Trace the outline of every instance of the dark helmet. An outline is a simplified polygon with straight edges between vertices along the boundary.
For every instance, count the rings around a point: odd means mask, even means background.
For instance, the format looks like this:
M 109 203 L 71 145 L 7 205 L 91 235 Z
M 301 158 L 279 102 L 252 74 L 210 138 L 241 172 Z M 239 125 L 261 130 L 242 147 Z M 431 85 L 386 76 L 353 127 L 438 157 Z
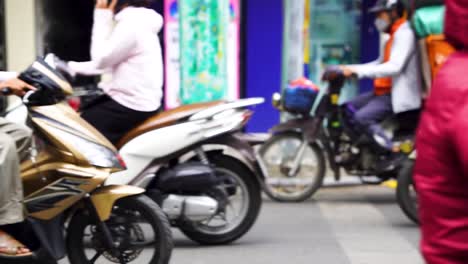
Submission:
M 377 0 L 376 4 L 368 11 L 371 13 L 377 13 L 383 11 L 390 11 L 396 8 L 400 5 L 400 7 L 403 3 L 399 0 Z

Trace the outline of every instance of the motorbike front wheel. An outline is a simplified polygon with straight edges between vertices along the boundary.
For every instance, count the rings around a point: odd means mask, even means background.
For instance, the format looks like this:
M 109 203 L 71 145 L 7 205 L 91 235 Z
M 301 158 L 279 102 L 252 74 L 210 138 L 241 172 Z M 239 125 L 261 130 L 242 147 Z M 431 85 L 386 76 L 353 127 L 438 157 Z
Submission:
M 400 207 L 406 216 L 415 223 L 419 223 L 418 210 L 417 199 L 417 195 L 414 186 L 413 180 L 413 176 L 414 160 L 407 160 L 404 164 L 398 176 L 397 182 L 398 182 L 397 186 L 396 195 L 397 201 Z
M 67 239 L 67 247 L 69 258 L 71 264 L 117 263 L 168 264 L 172 253 L 173 243 L 171 230 L 166 216 L 161 209 L 155 202 L 143 195 L 123 198 L 116 203 L 112 211 L 111 218 L 105 222 L 112 237 L 115 248 L 110 249 L 104 239 L 104 233 L 88 211 L 79 212 L 72 217 L 69 225 Z
M 262 203 L 260 184 L 251 170 L 250 170 L 241 162 L 231 157 L 220 154 L 209 155 L 210 163 L 214 165 L 216 174 L 224 178 L 222 187 L 229 195 L 226 206 L 211 218 L 205 221 L 197 223 L 191 223 L 180 227 L 181 231 L 189 238 L 201 244 L 208 245 L 220 245 L 230 243 L 238 239 L 247 233 L 255 223 L 260 211 Z M 208 195 L 219 201 L 218 196 L 208 193 Z
M 305 140 L 300 133 L 292 132 L 285 132 L 273 135 L 259 150 L 260 157 L 264 166 L 267 171 L 265 186 L 265 192 L 272 200 L 283 202 L 301 202 L 311 197 L 322 185 L 325 174 L 326 167 L 324 154 L 320 147 L 316 144 L 311 144 Z

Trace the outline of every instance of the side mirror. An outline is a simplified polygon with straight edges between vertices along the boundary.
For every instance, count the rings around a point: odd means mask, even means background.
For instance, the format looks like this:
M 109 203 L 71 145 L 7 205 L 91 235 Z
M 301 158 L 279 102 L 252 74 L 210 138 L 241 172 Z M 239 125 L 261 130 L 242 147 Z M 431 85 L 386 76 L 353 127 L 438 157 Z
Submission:
M 274 93 L 272 97 L 272 103 L 275 108 L 280 109 L 281 107 L 281 101 L 282 97 L 280 93 Z

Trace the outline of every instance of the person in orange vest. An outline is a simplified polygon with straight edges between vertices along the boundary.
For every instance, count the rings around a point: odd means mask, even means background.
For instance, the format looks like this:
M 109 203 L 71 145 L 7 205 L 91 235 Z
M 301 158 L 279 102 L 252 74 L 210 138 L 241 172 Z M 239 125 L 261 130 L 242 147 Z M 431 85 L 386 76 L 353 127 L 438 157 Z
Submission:
M 400 0 L 378 0 L 376 4 L 370 11 L 376 15 L 375 26 L 380 32 L 389 36 L 378 60 L 365 64 L 340 66 L 346 77 L 356 76 L 360 78 L 369 78 L 374 79 L 374 90 L 359 96 L 344 105 L 353 125 L 357 130 L 366 132 L 378 146 L 386 151 L 391 151 L 393 146 L 391 141 L 385 134 L 379 123 L 391 115 L 421 109 L 421 79 L 419 57 L 417 50 L 417 42 L 416 37 L 406 17 L 405 5 Z M 382 170 L 392 170 L 395 163 L 387 160 L 380 166 Z

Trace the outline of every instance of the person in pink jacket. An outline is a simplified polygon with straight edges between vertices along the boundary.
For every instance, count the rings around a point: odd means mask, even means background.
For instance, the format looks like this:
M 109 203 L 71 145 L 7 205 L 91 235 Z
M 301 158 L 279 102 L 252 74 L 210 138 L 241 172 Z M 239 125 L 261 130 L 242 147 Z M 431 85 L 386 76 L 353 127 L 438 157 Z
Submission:
M 468 264 L 468 73 L 468 0 L 445 0 L 446 9 L 445 34 L 447 39 L 457 50 L 442 67 L 434 81 L 430 96 L 427 101 L 417 134 L 417 143 L 418 156 L 416 162 L 414 174 L 415 184 L 418 194 L 420 220 L 422 233 L 421 250 L 428 264 Z
M 91 49 L 91 61 L 85 62 L 68 62 L 72 74 L 91 75 L 97 75 L 110 72 L 111 79 L 98 85 L 106 94 L 83 111 L 82 117 L 104 134 L 115 145 L 127 132 L 153 115 L 160 108 L 162 96 L 163 72 L 162 53 L 158 36 L 163 24 L 163 20 L 161 16 L 149 7 L 152 1 L 148 0 L 98 0 L 95 7 Z

